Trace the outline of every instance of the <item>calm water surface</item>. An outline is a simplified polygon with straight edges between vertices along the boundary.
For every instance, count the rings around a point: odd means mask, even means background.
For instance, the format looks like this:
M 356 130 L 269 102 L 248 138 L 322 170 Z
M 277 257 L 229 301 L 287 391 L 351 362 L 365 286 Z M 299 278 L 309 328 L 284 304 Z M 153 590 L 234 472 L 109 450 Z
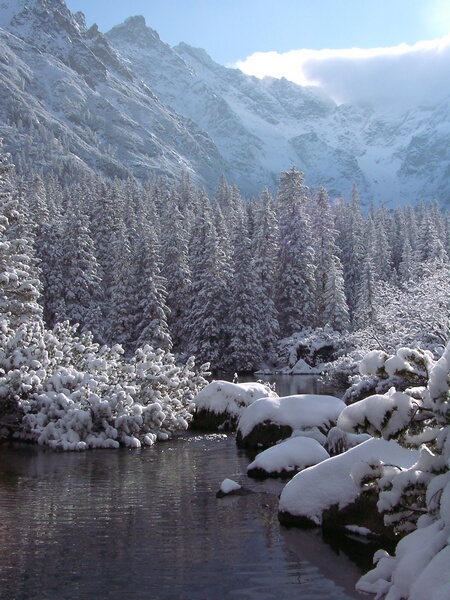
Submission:
M 212 598 L 334 600 L 362 597 L 353 590 L 361 571 L 339 546 L 326 544 L 320 531 L 287 530 L 277 523 L 277 497 L 284 484 L 276 481 L 256 482 L 246 477 L 247 456 L 236 448 L 234 436 L 192 435 L 142 449 L 96 450 L 79 453 L 56 453 L 42 447 L 21 444 L 0 446 L 0 599 L 40 599 L 208 599 Z M 225 476 L 240 481 L 253 492 L 247 496 L 216 499 L 215 494 Z M 355 552 L 361 557 L 361 546 L 358 542 Z M 370 562 L 371 550 L 365 555 Z

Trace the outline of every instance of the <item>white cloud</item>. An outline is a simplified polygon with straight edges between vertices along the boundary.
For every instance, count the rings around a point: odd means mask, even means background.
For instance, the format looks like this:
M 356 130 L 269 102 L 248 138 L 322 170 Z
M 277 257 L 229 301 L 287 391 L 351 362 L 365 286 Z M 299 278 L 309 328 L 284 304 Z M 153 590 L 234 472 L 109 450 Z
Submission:
M 367 49 L 356 48 L 335 50 L 294 50 L 281 54 L 274 52 L 256 53 L 234 65 L 244 72 L 261 78 L 265 76 L 284 77 L 301 85 L 312 85 L 320 87 L 338 103 L 368 104 L 380 107 L 390 108 L 406 107 L 438 100 L 450 95 L 450 34 L 436 40 L 419 42 L 413 45 L 402 44 L 394 47 Z

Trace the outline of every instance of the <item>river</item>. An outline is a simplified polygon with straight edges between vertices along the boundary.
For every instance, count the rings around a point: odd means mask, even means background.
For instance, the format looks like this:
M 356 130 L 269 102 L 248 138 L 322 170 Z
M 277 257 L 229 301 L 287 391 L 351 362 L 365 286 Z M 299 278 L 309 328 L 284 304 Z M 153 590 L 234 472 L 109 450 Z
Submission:
M 248 479 L 245 471 L 250 458 L 237 449 L 233 435 L 198 435 L 191 432 L 176 439 L 143 449 L 95 450 L 78 453 L 58 453 L 37 445 L 5 444 L 0 447 L 0 597 L 6 600 L 101 599 L 256 599 L 344 600 L 351 598 L 368 598 L 354 591 L 354 586 L 363 569 L 369 566 L 373 548 L 349 538 L 344 546 L 336 539 L 324 541 L 320 530 L 304 531 L 280 527 L 277 518 L 277 499 L 284 483 L 273 480 L 259 482 Z M 231 478 L 245 485 L 252 494 L 216 499 L 216 493 L 223 478 Z M 364 563 L 358 565 L 348 557 L 353 554 Z

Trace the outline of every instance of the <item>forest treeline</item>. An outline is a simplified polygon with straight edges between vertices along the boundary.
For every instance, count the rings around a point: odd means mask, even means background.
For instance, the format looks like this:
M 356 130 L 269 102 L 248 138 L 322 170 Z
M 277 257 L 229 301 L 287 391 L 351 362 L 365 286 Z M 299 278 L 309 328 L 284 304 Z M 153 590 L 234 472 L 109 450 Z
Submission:
M 187 356 L 196 355 L 198 363 L 209 361 L 212 367 L 239 371 L 252 370 L 277 361 L 277 341 L 303 329 L 329 327 L 339 332 L 389 329 L 388 306 L 401 314 L 409 311 L 411 322 L 431 316 L 417 288 L 429 287 L 431 277 L 442 288 L 440 273 L 448 268 L 450 247 L 449 215 L 441 211 L 436 201 L 389 210 L 384 206 L 371 206 L 364 211 L 355 184 L 348 199 L 329 198 L 325 188 L 307 189 L 302 173 L 294 168 L 280 174 L 277 192 L 273 197 L 266 188 L 257 199 L 245 200 L 222 176 L 213 199 L 192 185 L 186 173 L 176 185 L 155 178 L 141 185 L 134 180 L 113 180 L 86 175 L 67 185 L 50 176 L 45 178 L 37 174 L 12 178 L 18 214 L 11 233 L 30 239 L 38 269 L 44 320 L 49 328 L 62 321 L 80 324 L 80 332 L 91 331 L 96 341 L 110 345 L 121 344 L 128 356 L 145 344 Z M 431 328 L 422 327 L 426 336 L 446 337 L 446 325 L 439 314 Z M 419 306 L 408 308 L 414 295 Z M 440 295 L 432 294 L 432 299 L 439 304 Z M 444 304 L 447 289 L 442 290 Z

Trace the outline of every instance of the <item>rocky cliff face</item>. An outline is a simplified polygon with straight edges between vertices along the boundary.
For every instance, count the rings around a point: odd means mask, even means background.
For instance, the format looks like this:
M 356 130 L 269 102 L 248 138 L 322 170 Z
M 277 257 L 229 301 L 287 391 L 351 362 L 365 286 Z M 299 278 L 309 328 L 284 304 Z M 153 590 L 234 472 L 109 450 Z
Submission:
M 62 0 L 19 0 L 0 2 L 0 131 L 8 148 L 25 161 L 33 155 L 41 169 L 55 162 L 122 177 L 131 174 L 143 179 L 156 172 L 175 179 L 184 169 L 196 183 L 213 192 L 222 173 L 247 196 L 258 194 L 264 186 L 274 189 L 280 172 L 294 165 L 305 173 L 306 184 L 315 187 L 323 184 L 332 196 L 348 196 L 353 182 L 357 182 L 363 202 L 384 201 L 391 206 L 420 199 L 436 198 L 443 204 L 449 200 L 450 156 L 448 152 L 450 132 L 450 101 L 393 114 L 334 102 L 314 88 L 304 88 L 283 79 L 258 79 L 214 63 L 205 51 L 182 44 L 172 49 L 139 17 L 133 17 L 104 35 L 94 26 L 87 30 L 83 14 L 72 15 Z

